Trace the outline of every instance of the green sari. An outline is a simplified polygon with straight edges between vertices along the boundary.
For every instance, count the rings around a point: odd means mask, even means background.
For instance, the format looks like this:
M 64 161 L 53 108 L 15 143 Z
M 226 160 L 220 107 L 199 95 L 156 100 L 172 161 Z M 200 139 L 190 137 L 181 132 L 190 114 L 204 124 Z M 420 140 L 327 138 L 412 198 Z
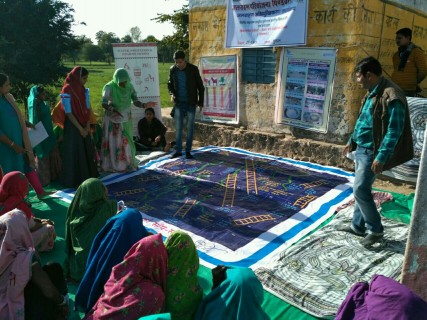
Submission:
M 113 200 L 107 200 L 106 188 L 100 180 L 96 178 L 90 178 L 83 182 L 78 188 L 70 206 L 67 212 L 65 236 L 66 242 L 66 251 L 67 257 L 65 261 L 64 270 L 67 277 L 77 281 L 81 280 L 85 272 L 87 259 L 93 240 L 109 218 L 115 215 L 117 211 L 117 202 Z
M 165 246 L 168 253 L 168 267 L 166 283 L 166 304 L 165 308 L 166 312 L 170 312 L 173 320 L 192 320 L 195 312 L 202 298 L 203 293 L 198 281 L 197 275 L 199 267 L 199 259 L 195 245 L 190 236 L 186 233 L 182 231 L 174 231 L 165 242 Z
M 42 158 L 49 155 L 51 151 L 52 151 L 56 144 L 56 138 L 53 130 L 53 126 L 49 106 L 43 101 L 37 101 L 38 93 L 38 86 L 33 86 L 30 91 L 28 99 L 28 112 L 29 122 L 35 125 L 41 121 L 48 135 L 48 137 L 35 147 L 34 146 L 34 150 L 38 158 Z
M 114 106 L 114 109 L 121 113 L 126 118 L 128 113 L 130 115 L 130 109 L 133 101 L 137 99 L 136 92 L 131 82 L 128 72 L 122 68 L 118 68 L 113 75 L 113 79 L 104 86 L 103 93 L 108 85 L 111 91 L 112 102 Z M 133 129 L 132 118 L 130 117 L 125 122 L 121 122 L 124 130 L 123 133 L 127 137 L 133 159 L 135 159 L 136 151 L 135 145 L 133 141 Z M 123 88 L 119 84 L 122 82 L 126 82 L 126 84 Z

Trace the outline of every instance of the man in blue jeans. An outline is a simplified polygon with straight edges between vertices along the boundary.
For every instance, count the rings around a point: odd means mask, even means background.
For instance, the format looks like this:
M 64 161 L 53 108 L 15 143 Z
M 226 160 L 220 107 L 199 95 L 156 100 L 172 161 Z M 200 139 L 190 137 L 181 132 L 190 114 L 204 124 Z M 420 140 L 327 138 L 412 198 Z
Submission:
M 362 60 L 355 66 L 354 71 L 356 81 L 360 86 L 368 91 L 363 99 L 359 115 L 353 132 L 343 151 L 343 156 L 355 149 L 355 179 L 353 189 L 355 200 L 355 207 L 351 225 L 339 225 L 336 230 L 348 232 L 365 238 L 359 242 L 365 247 L 369 247 L 378 242 L 382 241 L 384 230 L 379 213 L 374 202 L 372 194 L 372 186 L 376 176 L 382 172 L 405 162 L 413 158 L 413 146 L 408 106 L 404 92 L 395 84 L 382 76 L 382 66 L 374 57 L 369 57 Z
M 174 53 L 174 57 L 175 64 L 170 69 L 168 84 L 168 88 L 172 103 L 174 104 L 174 115 L 176 135 L 176 147 L 175 145 L 176 152 L 171 156 L 174 158 L 182 156 L 182 134 L 184 118 L 185 114 L 187 118 L 187 133 L 186 146 L 185 150 L 187 159 L 192 159 L 193 157 L 190 152 L 192 147 L 195 115 L 197 107 L 203 108 L 204 96 L 204 86 L 198 68 L 185 60 L 185 53 L 179 50 Z

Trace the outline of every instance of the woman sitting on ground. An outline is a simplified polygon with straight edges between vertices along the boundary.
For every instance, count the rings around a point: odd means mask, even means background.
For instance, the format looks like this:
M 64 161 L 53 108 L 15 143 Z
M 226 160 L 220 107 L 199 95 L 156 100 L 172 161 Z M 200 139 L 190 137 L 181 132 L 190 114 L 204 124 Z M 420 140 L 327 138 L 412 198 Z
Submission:
M 199 284 L 198 277 L 199 259 L 195 245 L 190 236 L 183 231 L 177 230 L 170 234 L 165 243 L 165 245 L 168 255 L 168 265 L 166 285 L 166 312 L 170 312 L 173 320 L 192 320 L 199 304 L 203 296 L 203 292 Z
M 141 213 L 135 209 L 127 209 L 121 212 L 109 219 L 101 230 L 96 236 L 93 242 L 87 259 L 86 270 L 76 294 L 75 301 L 76 309 L 87 313 L 93 306 L 104 291 L 104 286 L 110 276 L 112 268 L 117 264 L 121 262 L 128 251 L 135 243 L 149 234 L 144 227 Z
M 229 268 L 222 266 L 218 266 L 212 270 L 213 286 L 212 291 L 204 298 L 200 304 L 196 314 L 194 320 L 228 319 L 241 320 L 251 319 L 256 320 L 265 320 L 270 319 L 261 307 L 264 293 L 262 285 L 252 270 L 248 268 Z
M 165 306 L 166 272 L 167 272 L 167 254 L 166 249 L 163 243 L 161 234 L 157 234 L 146 237 L 133 245 L 131 249 L 126 254 L 122 262 L 118 264 L 113 268 L 110 276 L 104 287 L 104 292 L 85 319 L 88 320 L 97 319 L 120 320 L 124 319 L 135 320 L 142 316 L 163 313 Z
M 155 112 L 153 108 L 145 108 L 145 117 L 141 119 L 138 123 L 138 130 L 139 138 L 135 142 L 137 152 L 138 151 L 146 151 L 159 150 L 168 151 L 171 147 L 173 143 L 166 143 L 165 134 L 167 129 L 161 121 L 155 117 Z
M 68 306 L 67 288 L 60 264 L 51 264 L 42 268 L 35 250 L 25 213 L 20 210 L 16 209 L 3 214 L 0 218 L 0 319 L 12 319 L 16 320 L 33 319 L 58 320 L 67 318 L 69 312 Z
M 52 250 L 56 236 L 52 221 L 45 219 L 37 219 L 32 213 L 31 206 L 24 200 L 28 195 L 28 180 L 23 173 L 16 171 L 12 171 L 3 176 L 0 187 L 0 216 L 14 209 L 20 209 L 25 213 L 32 236 L 35 247 L 39 252 Z
M 66 244 L 66 253 L 67 255 L 64 266 L 66 277 L 75 281 L 80 281 L 85 273 L 87 258 L 95 237 L 104 226 L 108 219 L 117 214 L 117 201 L 113 200 L 108 200 L 108 190 L 98 178 L 89 178 L 79 186 L 67 212 L 65 236 Z

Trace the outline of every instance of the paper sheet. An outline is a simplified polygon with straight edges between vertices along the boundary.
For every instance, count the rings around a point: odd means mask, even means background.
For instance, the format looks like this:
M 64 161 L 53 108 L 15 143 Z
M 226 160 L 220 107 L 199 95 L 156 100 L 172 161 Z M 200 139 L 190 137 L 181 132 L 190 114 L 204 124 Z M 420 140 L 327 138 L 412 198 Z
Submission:
M 35 129 L 30 128 L 28 132 L 31 144 L 33 148 L 35 147 L 47 138 L 48 138 L 48 134 L 45 129 L 42 123 L 43 122 L 39 122 L 35 125 Z

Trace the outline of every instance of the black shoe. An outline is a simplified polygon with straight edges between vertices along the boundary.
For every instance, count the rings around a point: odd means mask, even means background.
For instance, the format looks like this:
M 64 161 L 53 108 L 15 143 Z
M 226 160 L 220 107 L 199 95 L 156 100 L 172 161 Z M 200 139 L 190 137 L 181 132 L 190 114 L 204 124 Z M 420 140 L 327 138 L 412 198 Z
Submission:
M 360 233 L 354 230 L 351 225 L 340 225 L 336 226 L 335 230 L 340 231 L 347 232 L 357 236 L 364 237 L 365 235 L 365 233 Z
M 173 158 L 177 158 L 182 156 L 182 153 L 180 152 L 176 152 L 170 157 Z
M 194 159 L 194 157 L 190 152 L 186 152 L 186 159 Z
M 364 246 L 365 247 L 370 247 L 376 243 L 378 243 L 382 241 L 383 239 L 383 235 L 381 234 L 368 234 L 365 238 L 360 241 L 360 244 Z

